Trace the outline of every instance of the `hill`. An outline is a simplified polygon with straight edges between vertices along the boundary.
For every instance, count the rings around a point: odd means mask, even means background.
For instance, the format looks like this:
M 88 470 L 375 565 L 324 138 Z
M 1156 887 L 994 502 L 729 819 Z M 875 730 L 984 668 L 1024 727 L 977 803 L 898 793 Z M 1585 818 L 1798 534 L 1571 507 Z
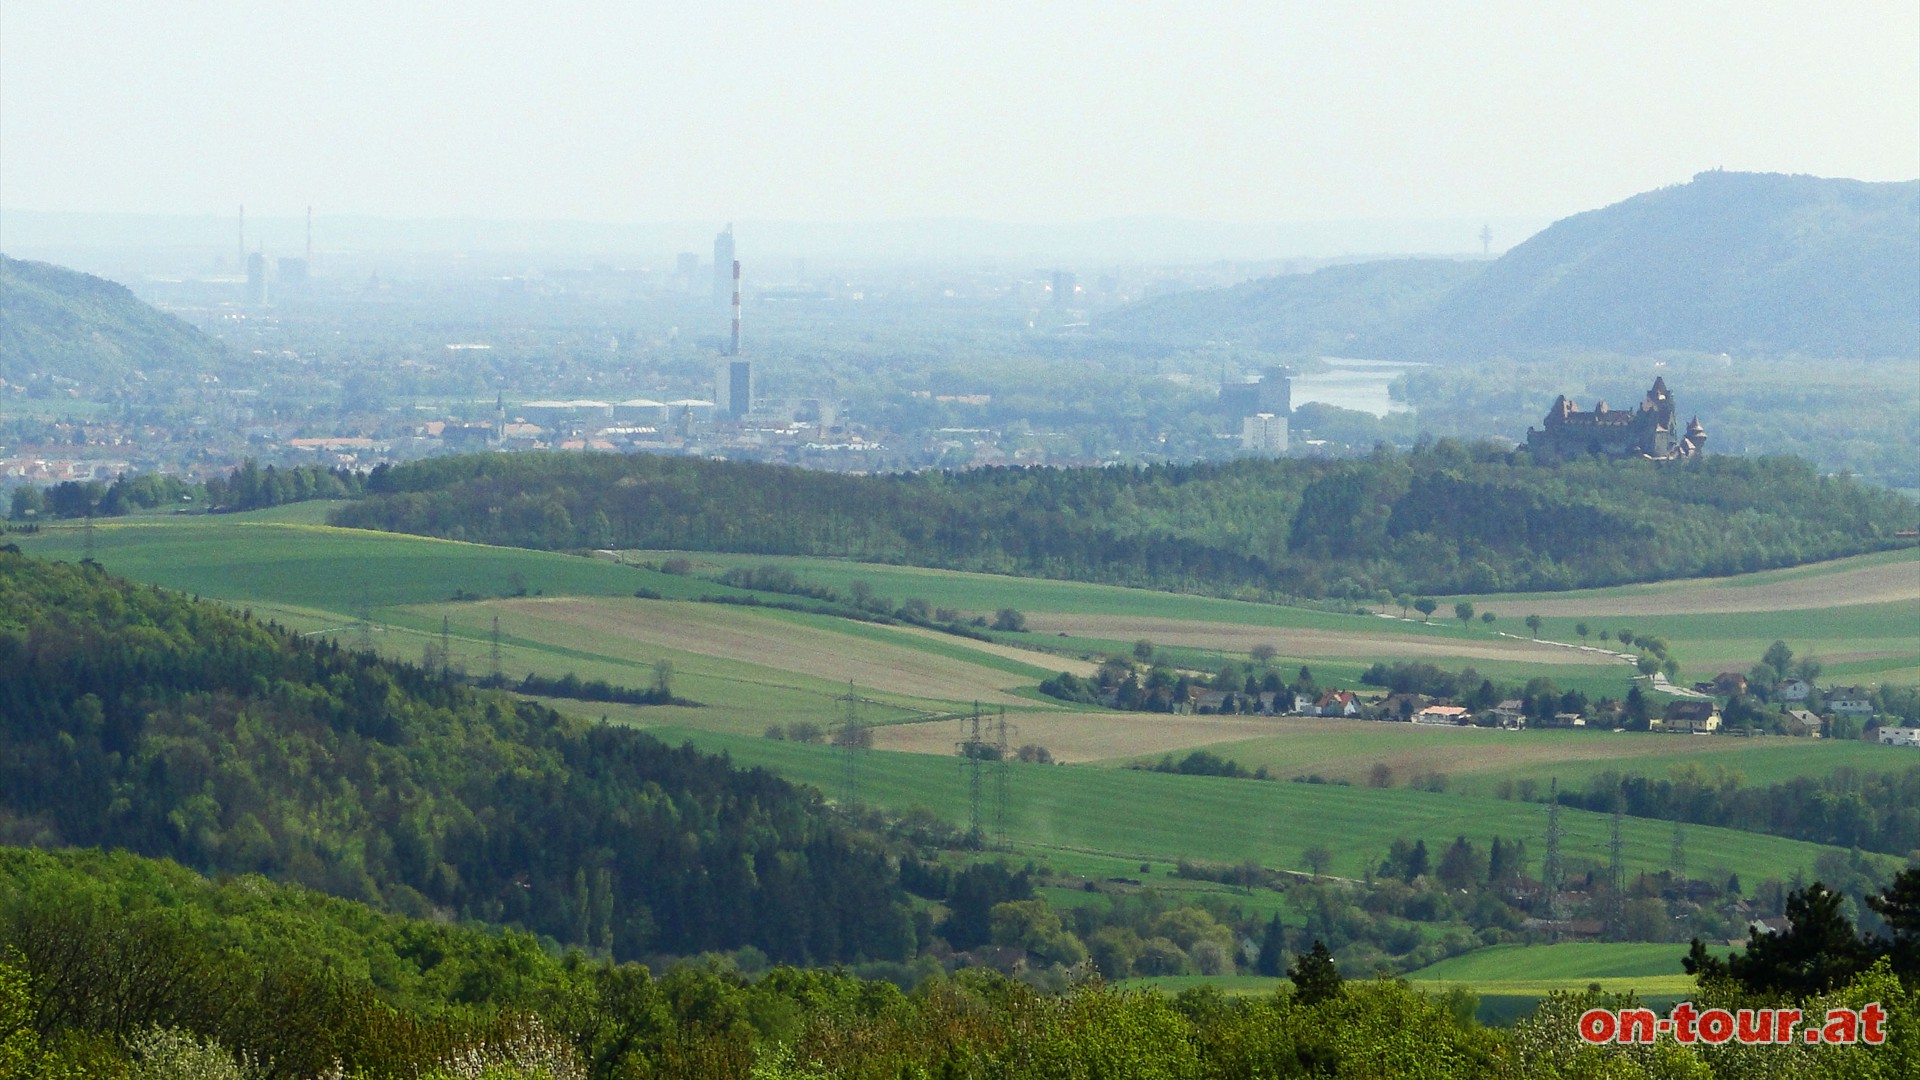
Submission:
M 1880 184 L 1802 176 L 1708 172 L 1685 184 L 1645 193 L 1611 206 L 1562 220 L 1515 248 L 1384 340 L 1404 354 L 1457 358 L 1509 351 L 1592 349 L 1629 353 L 1674 349 L 1719 353 L 1797 353 L 1825 357 L 1916 356 L 1920 348 L 1920 181 Z
M 1358 339 L 1375 337 L 1383 329 L 1429 311 L 1454 289 L 1483 272 L 1483 263 L 1443 259 L 1404 259 L 1331 266 L 1314 272 L 1263 278 L 1222 289 L 1180 293 L 1134 303 L 1100 320 L 1100 330 L 1132 341 L 1175 344 L 1203 340 L 1231 340 L 1244 345 L 1283 351 L 1306 351 L 1345 356 Z
M 0 379 L 28 386 L 80 385 L 93 391 L 119 384 L 135 372 L 200 371 L 216 365 L 223 356 L 222 346 L 187 324 L 140 301 L 123 285 L 46 263 L 0 257 Z
M 1225 290 L 1143 302 L 1111 316 L 1105 326 L 1118 335 L 1159 340 L 1231 337 L 1276 348 L 1340 348 L 1344 354 L 1443 360 L 1567 350 L 1637 353 L 1667 350 L 1873 358 L 1920 356 L 1920 181 L 1893 183 L 1715 171 L 1557 222 L 1489 264 L 1396 262 L 1340 267 L 1301 277 L 1269 279 Z
M 638 455 L 518 454 L 446 458 L 378 469 L 367 479 L 368 498 L 332 511 L 333 524 L 549 549 L 658 548 L 829 556 L 1213 593 L 1374 598 L 1378 591 L 1487 592 L 1505 589 L 1560 589 L 1769 568 L 1899 546 L 1895 532 L 1912 527 L 1913 502 L 1842 478 L 1822 478 L 1796 459 L 1709 458 L 1681 463 L 1592 460 L 1545 468 L 1499 449 L 1442 442 L 1401 455 L 1384 451 L 1358 460 L 1284 459 L 1130 469 L 987 469 L 954 474 L 851 476 L 764 465 Z
M 882 851 L 817 814 L 819 798 L 763 771 L 736 771 L 725 759 L 669 747 L 639 732 L 584 724 L 527 701 L 468 688 L 450 677 L 259 624 L 247 614 L 110 577 L 93 564 L 44 563 L 0 547 L 0 841 L 124 848 L 209 872 L 260 873 L 420 916 L 480 918 L 629 957 L 754 946 L 772 957 L 803 961 L 906 957 L 916 943 L 903 895 Z

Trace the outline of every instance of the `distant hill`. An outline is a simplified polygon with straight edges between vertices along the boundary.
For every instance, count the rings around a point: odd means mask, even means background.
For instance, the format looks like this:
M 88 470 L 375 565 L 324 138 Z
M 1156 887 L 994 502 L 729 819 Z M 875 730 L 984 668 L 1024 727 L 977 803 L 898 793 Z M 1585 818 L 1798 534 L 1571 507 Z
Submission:
M 132 372 L 204 370 L 217 364 L 224 355 L 220 344 L 181 320 L 149 306 L 117 283 L 54 265 L 0 256 L 0 378 L 21 385 L 54 377 L 73 380 L 91 389 L 120 383 Z
M 1106 321 L 1111 333 L 1153 339 L 1222 337 L 1286 348 L 1313 347 L 1330 329 L 1344 334 L 1348 354 L 1426 359 L 1456 359 L 1577 349 L 1640 353 L 1666 349 L 1843 357 L 1920 356 L 1920 182 L 1878 183 L 1788 175 L 1708 172 L 1692 180 L 1559 221 L 1488 265 L 1452 264 L 1453 282 L 1431 263 L 1369 263 L 1297 278 L 1270 279 L 1220 291 L 1136 304 Z
M 1428 311 L 1452 290 L 1481 273 L 1486 264 L 1448 259 L 1398 259 L 1332 266 L 1310 273 L 1263 278 L 1222 289 L 1181 293 L 1135 303 L 1101 321 L 1100 330 L 1136 341 L 1175 344 L 1186 341 L 1227 340 L 1275 350 L 1343 353 L 1358 339 Z

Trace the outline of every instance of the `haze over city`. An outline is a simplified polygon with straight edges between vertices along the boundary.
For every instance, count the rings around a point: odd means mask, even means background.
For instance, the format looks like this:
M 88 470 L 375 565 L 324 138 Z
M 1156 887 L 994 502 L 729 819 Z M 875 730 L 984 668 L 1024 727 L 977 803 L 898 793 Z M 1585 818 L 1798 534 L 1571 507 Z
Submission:
M 321 215 L 716 224 L 727 220 L 860 224 L 949 217 L 1035 225 L 1140 218 L 1236 223 L 1502 222 L 1501 247 L 1548 221 L 1717 168 L 1901 181 L 1920 173 L 1920 10 L 1907 3 L 1670 4 L 1666 3 L 1288 6 L 1253 3 L 1135 9 L 1096 4 L 889 5 L 732 3 L 691 8 L 610 3 L 418 7 L 376 4 L 9 4 L 0 20 L 0 202 L 7 210 L 228 216 L 243 202 L 257 218 Z M 1427 250 L 1435 243 L 1415 227 L 1399 246 Z M 704 237 L 691 226 L 663 241 L 673 247 Z

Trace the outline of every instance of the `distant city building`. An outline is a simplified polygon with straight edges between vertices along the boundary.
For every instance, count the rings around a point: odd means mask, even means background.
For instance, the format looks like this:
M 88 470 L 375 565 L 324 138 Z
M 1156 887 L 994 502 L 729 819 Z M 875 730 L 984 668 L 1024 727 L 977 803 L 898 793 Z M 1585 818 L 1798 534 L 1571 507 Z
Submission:
M 1052 284 L 1053 303 L 1058 306 L 1068 305 L 1075 297 L 1077 289 L 1077 279 L 1073 272 L 1057 270 L 1052 273 Z
M 716 383 L 716 401 L 722 415 L 733 418 L 743 417 L 751 411 L 753 383 L 752 361 L 735 359 L 721 364 L 718 369 Z
M 246 299 L 249 304 L 258 305 L 266 305 L 268 296 L 267 263 L 263 253 L 255 252 L 247 255 L 246 266 Z
M 1220 385 L 1219 410 L 1229 415 L 1246 415 L 1265 412 L 1283 418 L 1290 417 L 1291 411 L 1290 369 L 1280 366 L 1269 366 L 1260 376 L 1225 380 Z
M 1706 434 L 1697 416 L 1681 431 L 1677 428 L 1675 404 L 1662 376 L 1658 378 L 1636 409 L 1624 411 L 1610 410 L 1605 400 L 1598 402 L 1592 412 L 1578 411 L 1564 395 L 1558 397 L 1544 419 L 1542 430 L 1529 428 L 1526 446 L 1538 460 L 1559 461 L 1585 456 L 1636 457 L 1664 460 L 1690 457 L 1703 452 Z
M 613 417 L 616 421 L 635 424 L 654 424 L 667 422 L 669 408 L 666 403 L 650 399 L 633 399 L 613 404 Z
M 714 241 L 712 299 L 716 305 L 729 306 L 732 301 L 733 279 L 733 266 L 736 258 L 733 227 L 730 222 L 726 228 L 717 235 Z
M 694 252 L 682 252 L 677 255 L 676 266 L 676 277 L 678 281 L 678 288 L 691 292 L 697 283 L 700 262 L 698 254 Z
M 1288 448 L 1288 421 L 1286 417 L 1264 412 L 1245 417 L 1242 422 L 1241 447 L 1243 451 L 1261 454 L 1285 454 Z
M 1261 412 L 1269 412 L 1283 418 L 1291 416 L 1291 371 L 1283 366 L 1269 366 L 1264 371 L 1260 381 L 1257 385 L 1257 403 Z

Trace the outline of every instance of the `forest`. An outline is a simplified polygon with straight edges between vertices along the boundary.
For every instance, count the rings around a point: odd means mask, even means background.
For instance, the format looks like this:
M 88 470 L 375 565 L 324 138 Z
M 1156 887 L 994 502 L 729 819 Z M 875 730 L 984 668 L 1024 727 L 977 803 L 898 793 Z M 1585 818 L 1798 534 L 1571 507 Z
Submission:
M 1356 460 L 1291 459 L 1100 469 L 994 468 L 960 472 L 851 476 L 748 463 L 643 455 L 525 453 L 444 458 L 376 469 L 365 479 L 366 498 L 333 510 L 332 524 L 544 549 L 675 549 L 816 555 L 1265 598 L 1328 597 L 1351 602 L 1394 594 L 1556 590 L 1758 570 L 1890 548 L 1920 515 L 1910 499 L 1842 477 L 1823 476 L 1797 458 L 1708 458 L 1682 463 L 1591 459 L 1549 468 L 1495 446 L 1439 440 L 1403 453 L 1383 448 Z
M 1920 1052 L 1920 990 L 1913 982 L 1920 935 L 1920 873 L 1909 873 L 1872 903 L 1895 928 L 1892 939 L 1856 935 L 1832 895 L 1816 885 L 1793 895 L 1788 931 L 1723 960 L 1696 943 L 1686 962 L 1702 975 L 1697 1008 L 1795 1004 L 1812 1016 L 1877 1002 L 1888 1016 L 1883 1045 L 1737 1048 L 1665 1041 L 1646 1047 L 1583 1044 L 1574 1021 L 1589 1008 L 1635 1008 L 1632 995 L 1554 992 L 1509 1031 L 1477 1024 L 1470 992 L 1430 996 L 1393 979 L 1344 980 L 1318 948 L 1294 961 L 1290 986 L 1260 997 L 1230 997 L 1208 986 L 1169 995 L 1085 978 L 1055 995 L 983 968 L 931 979 L 910 991 L 836 971 L 776 967 L 753 978 L 720 961 L 653 969 L 549 951 L 525 933 L 409 919 L 250 875 L 212 882 L 176 865 L 127 855 L 0 848 L 0 1075 L 25 1080 L 192 1078 L 199 1080 L 290 1080 L 320 1076 L 393 1080 L 720 1080 L 890 1080 L 901 1077 L 1223 1080 L 1287 1077 L 1744 1077 L 1785 1062 L 1801 1078 L 1910 1077 Z
M 172 859 L 203 872 L 261 873 L 415 915 L 486 919 L 622 958 L 756 947 L 775 959 L 796 963 L 908 958 L 918 947 L 915 928 L 886 851 L 821 814 L 819 796 L 760 770 L 736 770 L 723 758 L 669 747 L 635 730 L 575 721 L 532 703 L 258 623 L 249 614 L 113 579 L 94 565 L 35 561 L 0 547 L 0 842 L 110 847 Z

